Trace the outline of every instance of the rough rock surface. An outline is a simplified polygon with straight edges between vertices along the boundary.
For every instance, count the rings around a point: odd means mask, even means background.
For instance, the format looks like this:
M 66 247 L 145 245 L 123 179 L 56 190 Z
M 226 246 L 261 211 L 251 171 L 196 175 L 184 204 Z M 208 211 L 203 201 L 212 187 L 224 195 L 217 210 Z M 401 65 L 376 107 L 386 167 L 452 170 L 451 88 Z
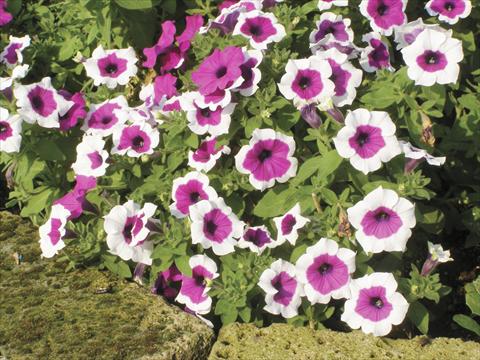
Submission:
M 164 302 L 160 297 L 152 295 L 135 284 L 119 280 L 109 274 L 90 269 L 66 272 L 64 262 L 40 259 L 37 230 L 27 222 L 6 212 L 0 212 L 0 359 L 5 358 L 9 360 L 70 359 L 106 359 L 181 360 L 206 359 L 214 339 L 214 332 L 196 318 Z M 12 255 L 16 252 L 25 259 L 18 265 Z
M 473 342 L 467 342 L 457 339 L 438 338 L 430 341 L 424 341 L 426 337 L 420 337 L 409 340 L 394 340 L 369 336 L 357 331 L 349 333 L 341 333 L 328 330 L 315 331 L 309 328 L 297 328 L 284 324 L 277 324 L 261 329 L 251 325 L 232 324 L 222 328 L 208 360 L 278 360 L 282 359 L 307 360 L 351 360 L 376 359 L 435 360 L 446 359 L 450 360 L 473 359 L 480 359 L 480 344 Z

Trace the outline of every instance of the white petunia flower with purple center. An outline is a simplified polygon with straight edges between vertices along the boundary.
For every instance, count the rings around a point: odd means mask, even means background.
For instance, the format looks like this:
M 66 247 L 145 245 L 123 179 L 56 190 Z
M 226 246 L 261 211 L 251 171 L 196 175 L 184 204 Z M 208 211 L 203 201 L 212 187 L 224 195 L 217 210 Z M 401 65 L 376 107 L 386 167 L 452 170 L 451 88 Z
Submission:
M 332 99 L 334 106 L 341 107 L 347 105 L 351 105 L 356 96 L 356 88 L 359 87 L 362 81 L 363 74 L 362 70 L 355 68 L 348 60 L 348 56 L 340 52 L 337 49 L 333 48 L 323 52 L 319 52 L 318 56 L 320 56 L 328 61 L 332 71 L 330 79 L 334 84 L 335 87 Z
M 331 8 L 333 6 L 343 7 L 348 6 L 348 0 L 319 0 L 318 5 L 318 9 L 321 11 L 327 10 Z
M 268 188 L 274 186 L 275 182 L 284 183 L 296 175 L 298 163 L 297 159 L 293 157 L 295 149 L 295 141 L 292 137 L 276 132 L 271 129 L 256 129 L 253 133 L 248 145 L 244 145 L 235 157 L 236 168 L 240 173 L 249 175 L 249 180 L 252 186 L 257 189 L 263 191 Z
M 118 85 L 125 85 L 129 82 L 130 78 L 136 75 L 138 69 L 136 65 L 135 65 L 138 60 L 133 48 L 106 50 L 100 45 L 93 51 L 91 58 L 85 60 L 84 65 L 87 75 L 94 80 L 94 85 L 97 86 L 104 84 L 110 89 L 114 89 Z
M 242 0 L 234 3 L 230 1 L 231 6 L 219 6 L 219 10 L 221 11 L 219 16 L 213 20 L 209 20 L 208 24 L 200 29 L 200 34 L 204 34 L 211 28 L 218 29 L 224 34 L 231 33 L 234 29 L 237 23 L 239 17 L 241 13 L 257 10 L 261 10 L 263 6 L 261 1 L 257 0 Z
M 257 226 L 253 227 L 247 227 L 242 237 L 239 241 L 237 246 L 240 248 L 247 248 L 251 251 L 260 255 L 266 248 L 273 248 L 277 246 L 277 242 L 272 239 L 270 234 L 266 226 Z
M 105 142 L 99 135 L 84 135 L 80 144 L 76 148 L 77 157 L 75 162 L 71 166 L 76 175 L 99 177 L 105 175 L 108 165 L 107 160 L 109 156 L 108 152 L 104 150 Z
M 20 116 L 16 115 L 10 116 L 8 110 L 0 106 L 0 152 L 12 153 L 21 151 L 20 149 L 22 138 L 21 134 L 22 126 L 22 120 Z
M 375 72 L 382 69 L 386 69 L 390 71 L 394 71 L 394 69 L 391 65 L 390 60 L 390 54 L 387 46 L 381 39 L 381 37 L 378 33 L 372 32 L 362 36 L 362 40 L 368 43 L 368 46 L 362 49 L 359 62 L 362 68 L 367 72 Z
M 311 221 L 307 218 L 301 215 L 301 208 L 299 202 L 295 206 L 282 216 L 274 218 L 273 220 L 277 230 L 277 240 L 278 245 L 282 245 L 286 240 L 294 246 L 298 238 L 298 231 Z
M 178 178 L 173 181 L 172 194 L 172 198 L 174 202 L 170 205 L 170 211 L 172 215 L 178 218 L 183 218 L 189 215 L 189 207 L 202 200 L 215 200 L 219 197 L 216 192 L 209 184 L 209 179 L 206 175 L 199 172 L 191 172 L 182 177 Z
M 28 34 L 24 36 L 20 37 L 9 36 L 9 43 L 0 54 L 0 63 L 6 64 L 6 66 L 11 68 L 23 63 L 23 57 L 22 52 L 25 48 L 29 46 L 31 40 Z
M 352 166 L 356 169 L 366 174 L 380 169 L 382 165 L 401 153 L 401 147 L 395 135 L 396 128 L 388 113 L 381 111 L 371 111 L 361 108 L 348 113 L 345 119 L 345 125 L 337 134 L 333 139 L 336 149 L 340 156 L 349 160 Z
M 341 317 L 342 321 L 346 322 L 352 329 L 361 329 L 364 333 L 371 334 L 375 336 L 383 336 L 389 334 L 393 325 L 398 325 L 402 323 L 408 311 L 409 305 L 405 298 L 396 290 L 398 285 L 394 277 L 391 273 L 381 273 L 377 272 L 352 280 L 350 286 L 351 298 L 346 301 L 344 307 L 344 312 Z
M 296 278 L 296 270 L 294 265 L 286 261 L 279 259 L 271 264 L 270 268 L 265 270 L 260 277 L 258 285 L 266 293 L 264 310 L 272 314 L 278 315 L 280 314 L 285 318 L 291 318 L 298 315 L 298 308 L 301 303 L 301 298 L 304 294 L 303 287 Z
M 119 96 L 113 99 L 107 100 L 99 104 L 91 104 L 90 109 L 86 117 L 82 130 L 89 134 L 95 134 L 104 137 L 111 135 L 116 129 L 121 128 L 128 119 L 129 115 L 128 111 L 129 107 L 125 97 Z
M 197 314 L 206 314 L 210 312 L 212 303 L 212 299 L 207 294 L 210 289 L 210 285 L 211 281 L 219 276 L 217 272 L 217 266 L 214 261 L 205 255 L 195 255 L 190 258 L 189 263 L 192 270 L 192 276 L 190 277 L 182 275 L 182 284 L 179 292 L 175 300 L 180 303 L 185 304 L 187 308 Z
M 126 155 L 130 157 L 139 157 L 143 155 L 147 155 L 152 154 L 154 150 L 159 144 L 159 131 L 148 123 L 144 121 L 137 121 L 130 125 L 127 125 L 122 128 L 117 128 L 113 133 L 112 139 L 114 145 L 111 151 L 112 154 Z
M 335 86 L 333 82 L 329 79 L 332 74 L 331 68 L 328 61 L 317 56 L 313 56 L 307 59 L 294 60 L 290 59 L 286 66 L 285 73 L 278 85 L 280 91 L 285 98 L 292 100 L 297 108 L 301 108 L 305 105 L 314 104 L 321 104 L 327 102 L 334 96 Z
M 2 91 L 12 86 L 15 80 L 22 79 L 26 76 L 30 68 L 29 65 L 24 64 L 26 65 L 19 65 L 14 67 L 11 72 L 10 76 L 4 77 L 0 77 L 0 91 Z
M 60 128 L 59 117 L 65 115 L 74 104 L 74 102 L 64 99 L 51 84 L 51 78 L 45 77 L 40 82 L 29 85 L 25 85 L 15 84 L 13 92 L 16 99 L 16 104 L 18 108 L 18 114 L 22 116 L 23 120 L 31 124 L 37 122 L 39 126 L 47 128 Z
M 207 133 L 213 136 L 217 136 L 228 133 L 231 121 L 231 115 L 234 111 L 236 104 L 232 102 L 223 108 L 218 106 L 213 110 L 208 106 L 199 106 L 196 100 L 202 97 L 199 92 L 187 92 L 182 95 L 180 99 L 182 110 L 186 111 L 188 126 L 192 132 L 198 135 L 203 135 Z
M 415 209 L 414 204 L 404 198 L 399 197 L 395 191 L 388 189 L 384 189 L 380 186 L 365 196 L 366 197 L 347 210 L 348 220 L 356 230 L 355 236 L 365 252 L 375 253 L 397 251 L 405 252 L 407 242 L 412 234 L 411 228 L 416 226 Z
M 311 44 L 315 44 L 324 39 L 327 35 L 331 35 L 334 40 L 341 43 L 349 43 L 353 41 L 354 34 L 350 27 L 351 21 L 347 18 L 343 19 L 342 15 L 337 15 L 331 12 L 326 12 L 321 14 L 320 19 L 316 23 L 316 28 L 310 35 L 309 40 Z
M 405 62 L 408 67 L 407 73 L 410 79 L 414 80 L 416 85 L 431 86 L 436 83 L 443 84 L 456 83 L 458 78 L 460 69 L 458 64 L 463 58 L 462 42 L 451 37 L 451 32 L 440 31 L 433 29 L 426 29 L 418 35 L 413 43 L 401 50 Z
M 217 141 L 216 137 L 211 136 L 206 139 L 202 141 L 198 149 L 194 151 L 189 151 L 188 156 L 188 165 L 198 171 L 202 171 L 208 173 L 215 165 L 217 160 L 224 154 L 230 154 L 230 149 L 227 145 L 217 146 Z
M 296 263 L 297 278 L 304 286 L 304 292 L 311 304 L 317 303 L 326 304 L 330 302 L 331 298 L 338 299 L 351 297 L 349 287 L 351 274 L 355 273 L 355 252 L 346 248 L 339 248 L 337 242 L 322 237 L 316 244 L 307 248 L 306 253 L 299 258 Z
M 470 0 L 431 0 L 424 6 L 430 16 L 438 16 L 439 20 L 446 22 L 452 25 L 457 23 L 460 18 L 465 18 L 469 16 L 471 12 L 472 5 Z
M 370 25 L 373 30 L 387 36 L 391 35 L 394 28 L 402 25 L 406 23 L 407 19 L 405 12 L 405 9 L 407 4 L 407 0 L 363 0 L 360 4 L 360 13 L 370 21 Z
M 258 83 L 260 82 L 262 73 L 258 67 L 263 60 L 263 56 L 261 50 L 248 50 L 244 47 L 243 50 L 245 59 L 241 66 L 242 78 L 245 80 L 239 86 L 231 90 L 236 92 L 240 92 L 241 95 L 246 96 L 251 96 L 257 91 L 258 87 Z
M 283 25 L 279 23 L 277 19 L 273 13 L 265 13 L 256 10 L 254 11 L 244 12 L 240 14 L 236 25 L 233 32 L 233 35 L 240 35 L 248 39 L 249 39 L 250 44 L 254 49 L 261 50 L 266 50 L 269 44 L 273 42 L 280 42 L 286 35 L 285 29 Z
M 147 225 L 150 219 L 155 213 L 157 206 L 151 203 L 145 203 L 143 208 L 129 199 L 125 204 L 113 207 L 109 213 L 104 218 L 104 229 L 107 235 L 107 243 L 110 253 L 118 256 L 124 260 L 130 260 L 147 265 L 152 265 L 151 254 L 153 250 L 153 243 L 147 240 L 150 231 Z
M 39 232 L 40 238 L 39 242 L 42 253 L 42 257 L 51 258 L 56 255 L 59 251 L 65 247 L 65 244 L 62 239 L 65 235 L 66 231 L 65 226 L 71 213 L 66 208 L 59 204 L 52 206 L 50 216 L 46 223 L 39 227 Z
M 397 50 L 400 50 L 409 45 L 413 43 L 418 35 L 424 30 L 428 28 L 447 33 L 449 32 L 441 27 L 437 24 L 425 24 L 422 18 L 419 18 L 416 20 L 408 23 L 402 26 L 395 28 L 395 36 L 394 40 L 397 44 Z M 449 35 L 451 37 L 451 30 Z
M 213 201 L 209 200 L 202 200 L 191 206 L 190 207 L 191 229 L 192 244 L 200 244 L 206 249 L 211 248 L 215 254 L 221 256 L 233 252 L 238 239 L 243 236 L 244 223 L 239 220 L 237 216 L 233 213 L 231 208 L 227 206 L 222 198 L 218 198 Z

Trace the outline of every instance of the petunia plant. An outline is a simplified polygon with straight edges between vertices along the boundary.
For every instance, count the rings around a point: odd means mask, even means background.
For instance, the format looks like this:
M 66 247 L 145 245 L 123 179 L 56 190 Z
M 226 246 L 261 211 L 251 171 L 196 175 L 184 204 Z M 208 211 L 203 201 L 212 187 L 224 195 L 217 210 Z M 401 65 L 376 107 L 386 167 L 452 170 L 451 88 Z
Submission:
M 265 325 L 280 321 L 317 328 L 358 329 L 376 336 L 409 336 L 414 332 L 444 334 L 450 330 L 478 328 L 461 314 L 466 309 L 447 310 L 459 300 L 460 273 L 474 269 L 473 255 L 480 246 L 480 198 L 478 189 L 480 152 L 479 52 L 475 45 L 480 10 L 469 1 L 309 0 L 144 1 L 136 3 L 120 0 L 67 2 L 67 6 L 28 1 L 8 13 L 10 0 L 0 2 L 1 46 L 0 159 L 10 191 L 6 207 L 15 208 L 38 224 L 43 258 L 59 257 L 72 267 L 90 265 L 135 280 L 213 326 L 239 321 Z

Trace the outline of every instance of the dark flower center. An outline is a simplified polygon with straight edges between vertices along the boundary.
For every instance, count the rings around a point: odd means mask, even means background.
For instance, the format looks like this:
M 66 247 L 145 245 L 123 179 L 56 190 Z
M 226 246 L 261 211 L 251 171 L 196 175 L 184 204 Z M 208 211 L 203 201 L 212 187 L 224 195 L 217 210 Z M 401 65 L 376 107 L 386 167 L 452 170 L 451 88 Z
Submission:
M 223 66 L 219 68 L 218 68 L 216 72 L 216 76 L 217 78 L 221 78 L 226 75 L 227 71 L 227 67 Z
M 276 282 L 271 285 L 278 291 L 280 291 L 282 288 L 282 284 L 280 280 L 277 280 Z
M 39 96 L 37 95 L 32 97 L 31 102 L 34 109 L 38 110 L 42 108 L 43 108 L 44 103 L 42 98 Z
M 5 124 L 1 123 L 0 124 L 0 133 L 2 133 L 6 131 L 7 130 L 7 126 Z
M 272 156 L 272 152 L 271 151 L 267 149 L 263 149 L 258 156 L 258 158 L 260 162 L 264 162 L 264 161 Z
M 251 34 L 251 35 L 256 36 L 260 36 L 262 33 L 262 28 L 259 26 L 255 25 L 251 25 L 249 30 Z
M 132 238 L 132 231 L 134 224 L 132 223 L 130 224 L 126 224 L 126 225 L 123 230 L 123 235 L 127 243 L 130 243 Z
M 378 5 L 377 9 L 377 13 L 381 16 L 385 15 L 388 10 L 388 6 L 382 2 Z
M 134 148 L 138 148 L 143 147 L 144 143 L 144 141 L 143 137 L 139 136 L 137 136 L 132 140 L 132 144 Z
M 190 193 L 189 197 L 191 202 L 194 203 L 198 202 L 200 198 L 200 194 L 199 193 L 195 191 L 195 192 Z
M 102 124 L 106 124 L 105 125 L 110 123 L 112 120 L 113 119 L 109 116 L 106 116 L 101 119 Z
M 382 309 L 384 305 L 384 303 L 382 299 L 378 297 L 374 297 L 370 299 L 370 304 L 378 309 Z
M 455 8 L 455 4 L 451 2 L 446 2 L 444 6 L 445 10 L 450 11 L 454 10 Z
M 205 280 L 204 276 L 200 275 L 194 275 L 194 280 L 196 285 L 199 286 L 204 286 L 205 284 Z
M 437 64 L 439 59 L 438 58 L 438 57 L 435 53 L 431 52 L 427 54 L 425 58 L 426 63 L 429 64 L 434 65 L 432 64 Z
M 332 267 L 329 263 L 323 263 L 318 269 L 318 270 L 320 274 L 324 275 L 330 271 Z
M 105 71 L 110 74 L 113 74 L 117 72 L 118 70 L 118 69 L 117 65 L 113 63 L 110 63 L 105 67 Z
M 209 234 L 214 235 L 216 230 L 218 226 L 212 221 L 210 220 L 206 222 L 206 229 Z
M 367 133 L 362 132 L 358 134 L 356 140 L 357 144 L 361 147 L 365 145 L 365 144 L 369 142 L 369 134 Z
M 387 221 L 390 217 L 391 216 L 387 213 L 383 211 L 381 211 L 375 215 L 375 219 L 379 222 L 383 221 Z
M 200 112 L 202 116 L 202 117 L 207 118 L 209 118 L 211 115 L 211 111 L 207 108 L 203 109 L 201 109 Z
M 306 77 L 302 77 L 299 81 L 298 84 L 300 88 L 304 90 L 310 86 L 311 82 L 310 78 Z
M 333 34 L 335 33 L 335 29 L 332 26 L 328 26 L 330 27 L 326 28 L 324 33 L 326 34 L 324 35 Z

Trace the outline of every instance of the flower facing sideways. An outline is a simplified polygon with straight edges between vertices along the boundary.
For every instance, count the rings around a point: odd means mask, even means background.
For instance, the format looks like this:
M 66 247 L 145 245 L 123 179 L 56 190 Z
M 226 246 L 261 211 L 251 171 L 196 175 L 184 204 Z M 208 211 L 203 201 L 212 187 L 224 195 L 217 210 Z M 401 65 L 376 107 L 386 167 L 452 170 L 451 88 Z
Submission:
M 72 164 L 72 168 L 76 175 L 90 176 L 99 177 L 105 175 L 106 169 L 108 166 L 107 160 L 109 156 L 108 152 L 104 150 L 105 142 L 99 135 L 84 135 L 81 143 L 76 147 L 77 157 L 75 163 Z
M 65 244 L 62 239 L 65 235 L 66 231 L 65 226 L 70 215 L 70 212 L 60 204 L 52 206 L 50 216 L 46 223 L 39 227 L 40 238 L 39 242 L 43 257 L 47 258 L 51 258 L 56 255 L 59 251 L 65 247 Z
M 361 50 L 361 56 L 359 62 L 363 69 L 367 72 L 375 72 L 382 69 L 386 69 L 390 71 L 394 70 L 390 62 L 390 54 L 387 46 L 381 39 L 381 37 L 378 33 L 373 32 L 362 35 L 362 41 L 367 42 L 368 46 Z
M 308 218 L 301 216 L 301 211 L 300 204 L 298 203 L 284 215 L 273 219 L 277 230 L 277 241 L 278 245 L 282 244 L 286 241 L 290 242 L 294 246 L 298 237 L 298 230 L 304 227 L 310 221 Z
M 270 268 L 265 270 L 260 277 L 258 285 L 266 293 L 265 300 L 266 304 L 264 308 L 267 312 L 277 315 L 281 314 L 285 318 L 291 318 L 298 315 L 298 308 L 301 303 L 301 296 L 303 296 L 303 288 L 296 278 L 296 270 L 294 265 L 286 261 L 279 259 L 271 264 Z
M 19 64 L 23 64 L 23 57 L 22 52 L 25 48 L 29 46 L 31 40 L 29 35 L 26 35 L 20 38 L 12 36 L 9 37 L 9 43 L 0 54 L 0 63 L 3 62 L 9 67 L 14 67 Z
M 312 304 L 319 303 L 326 304 L 332 299 L 348 298 L 350 294 L 349 286 L 351 274 L 355 271 L 355 252 L 346 248 L 339 248 L 337 243 L 329 239 L 323 238 L 313 246 L 308 247 L 305 254 L 300 257 L 296 262 L 297 278 L 304 286 L 305 295 Z
M 217 160 L 224 154 L 230 154 L 230 149 L 227 145 L 217 146 L 217 141 L 216 137 L 211 136 L 202 141 L 198 149 L 194 151 L 189 151 L 188 156 L 188 165 L 198 171 L 202 171 L 206 173 L 210 171 L 215 165 Z
M 350 284 L 351 298 L 345 302 L 344 311 L 341 317 L 342 321 L 346 322 L 352 329 L 357 329 L 361 328 L 364 333 L 371 334 L 375 336 L 383 336 L 389 334 L 393 325 L 398 325 L 404 321 L 409 305 L 405 298 L 396 290 L 398 285 L 392 274 L 388 273 L 372 273 L 361 278 L 352 280 Z
M 22 120 L 20 116 L 16 115 L 10 116 L 8 110 L 4 108 L 0 107 L 0 152 L 4 152 L 11 153 L 20 151 L 21 142 L 22 140 L 21 132 L 22 128 Z
M 362 247 L 365 252 L 378 253 L 385 251 L 405 251 L 407 242 L 412 234 L 411 228 L 416 225 L 415 210 L 414 204 L 404 198 L 399 197 L 395 191 L 388 189 L 384 189 L 380 186 L 365 196 L 366 197 L 347 210 L 348 219 L 356 230 L 355 237 Z
M 317 21 L 316 25 L 316 29 L 310 35 L 309 40 L 311 44 L 315 44 L 324 39 L 327 35 L 331 35 L 332 39 L 338 42 L 343 43 L 349 43 L 353 41 L 353 32 L 350 27 L 351 20 L 347 18 L 345 20 L 341 15 L 337 15 L 330 12 L 326 12 L 321 14 L 319 21 Z

